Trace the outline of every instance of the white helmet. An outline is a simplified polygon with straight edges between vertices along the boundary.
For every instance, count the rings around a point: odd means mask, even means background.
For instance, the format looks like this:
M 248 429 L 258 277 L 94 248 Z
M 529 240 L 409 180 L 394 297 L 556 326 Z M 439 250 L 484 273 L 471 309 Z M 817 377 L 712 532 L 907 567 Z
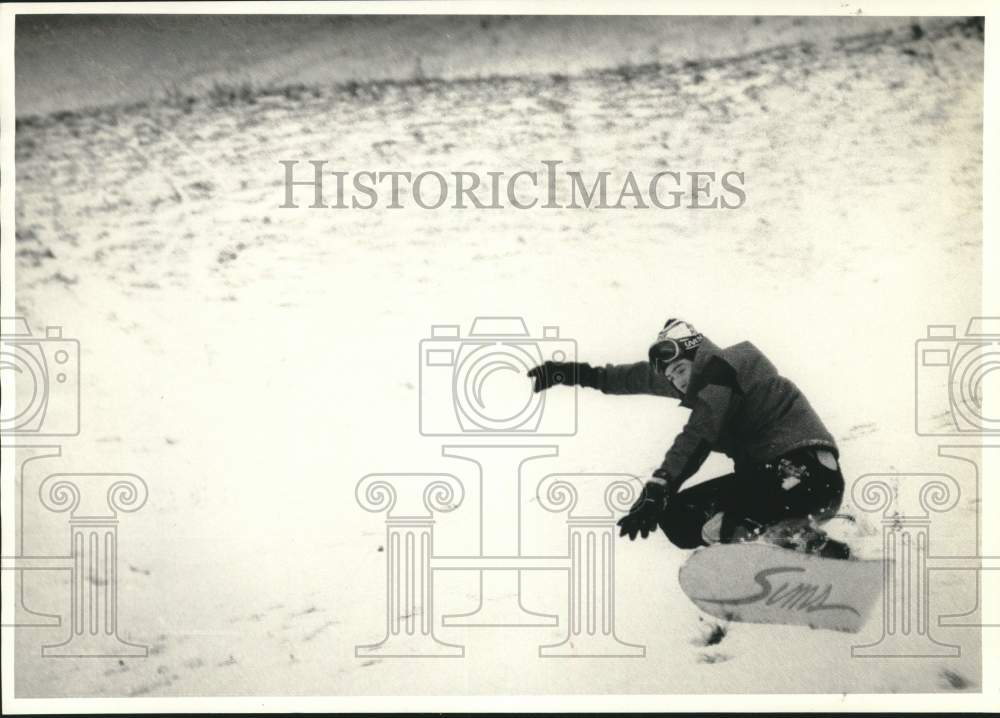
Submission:
M 698 347 L 704 340 L 704 336 L 686 321 L 676 318 L 671 318 L 666 321 L 649 350 L 649 360 L 652 367 L 660 373 L 671 363 L 680 358 L 692 358 Z

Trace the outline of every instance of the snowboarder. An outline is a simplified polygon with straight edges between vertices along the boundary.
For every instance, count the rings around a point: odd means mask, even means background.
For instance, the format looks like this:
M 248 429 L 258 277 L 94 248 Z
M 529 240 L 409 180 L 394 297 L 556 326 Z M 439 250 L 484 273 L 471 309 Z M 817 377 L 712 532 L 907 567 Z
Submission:
M 692 414 L 626 516 L 618 522 L 622 536 L 647 538 L 659 526 L 673 544 L 684 549 L 717 543 L 762 539 L 786 547 L 835 558 L 848 558 L 848 546 L 827 537 L 817 525 L 833 517 L 840 506 L 844 489 L 836 443 L 801 391 L 791 381 L 778 374 L 773 364 L 749 341 L 721 349 L 683 320 L 670 318 L 648 350 L 648 360 L 632 364 L 593 367 L 586 363 L 548 361 L 528 371 L 537 393 L 558 384 L 596 388 L 607 394 L 652 394 L 680 399 Z M 734 461 L 734 472 L 682 490 L 684 482 L 695 474 L 711 451 L 721 451 Z

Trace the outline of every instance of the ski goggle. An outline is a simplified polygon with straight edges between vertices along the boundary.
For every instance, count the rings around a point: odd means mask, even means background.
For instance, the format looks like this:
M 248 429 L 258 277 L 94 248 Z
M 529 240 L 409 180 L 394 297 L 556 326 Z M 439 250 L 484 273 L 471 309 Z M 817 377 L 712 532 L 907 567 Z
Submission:
M 681 356 L 682 351 L 677 340 L 673 339 L 667 339 L 653 345 L 649 350 L 649 363 L 655 372 L 662 375 L 666 374 L 667 367 Z
M 700 334 L 679 339 L 665 338 L 652 345 L 649 350 L 649 362 L 651 366 L 658 374 L 665 375 L 668 367 L 688 351 L 699 346 L 703 338 Z

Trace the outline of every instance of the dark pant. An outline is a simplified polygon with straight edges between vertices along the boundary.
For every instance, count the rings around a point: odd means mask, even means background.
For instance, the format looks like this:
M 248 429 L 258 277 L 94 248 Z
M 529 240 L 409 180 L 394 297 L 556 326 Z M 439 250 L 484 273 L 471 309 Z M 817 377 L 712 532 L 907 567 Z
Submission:
M 680 548 L 692 548 L 703 545 L 702 526 L 719 511 L 724 513 L 721 538 L 729 541 L 739 527 L 746 530 L 763 529 L 785 520 L 810 517 L 821 523 L 835 515 L 840 506 L 844 489 L 844 479 L 839 469 L 830 469 L 818 460 L 815 449 L 807 448 L 787 453 L 774 461 L 722 476 L 681 491 L 669 501 L 660 524 L 670 541 Z

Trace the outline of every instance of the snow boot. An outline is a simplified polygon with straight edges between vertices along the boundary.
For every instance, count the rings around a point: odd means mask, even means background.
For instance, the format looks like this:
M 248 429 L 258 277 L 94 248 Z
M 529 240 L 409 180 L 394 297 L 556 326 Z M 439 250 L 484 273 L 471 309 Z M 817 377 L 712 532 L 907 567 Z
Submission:
M 741 543 L 759 540 L 787 549 L 828 558 L 847 560 L 851 557 L 850 547 L 843 543 L 831 538 L 808 518 L 782 521 L 767 527 L 751 526 L 749 520 L 738 522 L 731 526 L 727 525 L 725 514 L 719 511 L 702 526 L 702 539 L 705 544 L 710 545 L 718 543 Z
M 768 527 L 761 532 L 760 538 L 767 543 L 803 553 L 817 555 L 822 557 L 845 560 L 850 558 L 851 554 L 849 546 L 830 537 L 809 519 L 796 519 L 777 523 Z
M 703 542 L 708 545 L 719 543 L 737 543 L 755 540 L 760 534 L 760 526 L 750 520 L 745 519 L 732 523 L 726 520 L 726 516 L 723 512 L 719 512 L 714 515 L 703 525 L 701 534 Z

